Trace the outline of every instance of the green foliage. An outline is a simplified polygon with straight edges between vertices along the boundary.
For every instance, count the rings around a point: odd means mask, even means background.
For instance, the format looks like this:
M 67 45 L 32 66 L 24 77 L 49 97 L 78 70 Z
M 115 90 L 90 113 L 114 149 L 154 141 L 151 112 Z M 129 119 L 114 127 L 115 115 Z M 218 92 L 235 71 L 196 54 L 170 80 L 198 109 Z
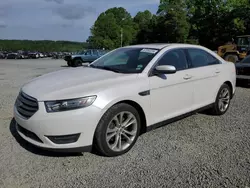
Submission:
M 124 42 L 123 45 L 127 45 L 131 44 L 134 40 L 136 35 L 136 25 L 133 21 L 132 17 L 131 16 L 124 8 L 120 7 L 117 7 L 109 9 L 108 10 L 100 14 L 96 21 L 91 29 L 91 34 L 93 35 L 89 37 L 88 42 L 90 42 L 92 47 L 110 49 L 120 47 L 121 43 L 121 33 Z
M 153 21 L 153 16 L 151 12 L 147 10 L 143 12 L 138 12 L 136 16 L 135 16 L 133 20 L 136 25 L 137 35 L 136 34 L 136 39 L 135 43 L 145 43 L 149 42 L 152 37 L 153 36 L 151 36 L 153 32 L 152 28 L 154 28 L 152 21 Z
M 91 31 L 92 35 L 89 39 L 89 42 L 95 46 L 112 49 L 120 46 L 120 32 L 121 26 L 124 30 L 124 45 L 135 44 L 133 43 L 174 42 L 183 43 L 200 44 L 209 48 L 216 50 L 219 45 L 222 45 L 238 35 L 249 34 L 250 28 L 250 0 L 160 0 L 159 8 L 156 15 L 153 15 L 150 11 L 138 12 L 134 18 L 131 18 L 130 14 L 123 8 L 113 8 L 108 10 L 100 15 L 94 25 Z M 126 22 L 122 22 L 123 18 Z
M 23 50 L 32 51 L 49 52 L 53 52 L 60 51 L 64 52 L 68 51 L 69 52 L 78 51 L 88 47 L 88 44 L 86 43 L 77 42 L 65 41 L 51 41 L 47 40 L 41 41 L 21 40 L 0 40 L 0 50 L 13 51 Z
M 249 21 L 250 15 L 249 8 L 250 8 L 248 0 L 191 0 L 187 0 L 187 6 L 189 21 L 191 28 L 189 35 L 190 36 L 198 39 L 200 44 L 215 50 L 219 45 L 223 45 L 225 42 L 229 41 L 234 37 L 238 35 L 245 34 L 249 34 Z
M 174 43 L 172 42 L 182 43 L 186 42 L 186 40 L 189 34 L 189 30 L 190 26 L 187 20 L 186 9 L 186 5 L 184 0 L 161 0 L 160 3 L 159 7 L 158 12 L 157 12 L 160 18 L 158 23 L 160 28 L 161 33 L 160 33 L 162 41 L 163 42 L 169 42 Z

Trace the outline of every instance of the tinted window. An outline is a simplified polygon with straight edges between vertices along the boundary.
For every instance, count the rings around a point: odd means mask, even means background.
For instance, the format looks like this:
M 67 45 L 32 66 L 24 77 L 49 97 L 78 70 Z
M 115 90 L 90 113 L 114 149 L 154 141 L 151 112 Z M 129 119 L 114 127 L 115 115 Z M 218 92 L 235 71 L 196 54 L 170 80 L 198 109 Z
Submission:
M 201 67 L 210 65 L 219 64 L 219 60 L 218 60 L 214 57 L 205 51 L 198 49 L 188 49 L 188 51 L 192 64 L 192 66 L 196 68 L 197 67 Z
M 85 55 L 91 55 L 91 50 L 87 50 L 85 53 Z
M 93 55 L 98 55 L 98 51 L 96 50 L 91 51 L 93 52 Z
M 188 68 L 188 65 L 185 53 L 183 50 L 179 49 L 177 50 L 173 50 L 169 52 L 168 52 L 159 60 L 158 65 L 171 65 L 176 67 L 176 70 L 183 70 Z

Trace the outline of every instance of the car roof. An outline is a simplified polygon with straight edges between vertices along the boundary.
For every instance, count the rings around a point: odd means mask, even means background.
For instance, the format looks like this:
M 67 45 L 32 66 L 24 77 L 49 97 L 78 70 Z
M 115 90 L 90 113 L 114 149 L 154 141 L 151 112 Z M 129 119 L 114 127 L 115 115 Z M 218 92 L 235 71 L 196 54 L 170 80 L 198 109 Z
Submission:
M 201 46 L 189 44 L 175 43 L 152 43 L 150 44 L 142 44 L 127 46 L 124 48 L 128 47 L 143 48 L 149 48 L 158 49 L 162 49 L 166 47 L 196 47 L 201 48 Z

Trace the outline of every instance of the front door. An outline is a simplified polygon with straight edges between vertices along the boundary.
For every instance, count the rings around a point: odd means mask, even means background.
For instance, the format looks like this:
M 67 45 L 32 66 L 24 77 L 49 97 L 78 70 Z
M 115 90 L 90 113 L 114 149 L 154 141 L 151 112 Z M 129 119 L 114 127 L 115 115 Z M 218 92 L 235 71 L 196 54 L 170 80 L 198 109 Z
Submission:
M 193 101 L 193 88 L 192 75 L 189 74 L 189 67 L 184 50 L 180 49 L 176 49 L 167 52 L 160 59 L 157 63 L 157 65 L 172 65 L 176 67 L 177 71 L 176 73 L 172 74 L 157 76 L 156 75 L 149 77 L 150 86 L 151 106 L 151 114 L 152 120 L 151 125 L 186 113 L 192 111 Z

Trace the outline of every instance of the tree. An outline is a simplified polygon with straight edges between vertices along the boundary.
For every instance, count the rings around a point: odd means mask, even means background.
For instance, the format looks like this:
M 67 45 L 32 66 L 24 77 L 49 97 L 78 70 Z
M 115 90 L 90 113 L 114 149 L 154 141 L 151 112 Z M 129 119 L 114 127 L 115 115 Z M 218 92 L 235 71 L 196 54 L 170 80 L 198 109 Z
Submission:
M 187 0 L 187 7 L 189 20 L 191 27 L 189 38 L 190 37 L 198 39 L 200 44 L 212 49 L 217 49 L 218 46 L 223 44 L 228 41 L 234 36 L 246 33 L 249 25 L 249 17 L 250 15 L 248 10 L 249 8 L 249 0 L 229 0 L 225 1 L 221 0 Z
M 91 29 L 91 34 L 92 34 L 88 40 L 92 46 L 99 48 L 113 49 L 121 46 L 121 29 L 123 32 L 123 45 L 128 45 L 132 43 L 135 39 L 136 35 L 136 27 L 131 16 L 124 8 L 120 7 L 116 8 L 112 8 L 100 14 L 96 21 Z
M 136 43 L 145 43 L 150 42 L 152 37 L 151 37 L 153 30 L 152 32 L 152 28 L 154 28 L 151 24 L 151 23 L 153 16 L 151 12 L 147 10 L 143 12 L 138 12 L 136 16 L 134 17 L 134 21 L 136 25 L 137 33 L 136 39 Z
M 59 41 L 41 40 L 37 41 L 27 40 L 0 40 L 0 52 L 1 50 L 12 51 L 16 51 L 20 50 L 31 51 L 50 52 L 59 51 L 78 51 L 88 47 L 88 44 L 86 43 L 79 42 L 63 41 Z
M 190 28 L 187 18 L 187 16 L 185 0 L 161 0 L 160 3 L 157 14 L 159 15 L 158 25 L 160 33 L 160 37 L 163 43 L 164 42 L 185 42 L 189 34 L 189 26 Z

